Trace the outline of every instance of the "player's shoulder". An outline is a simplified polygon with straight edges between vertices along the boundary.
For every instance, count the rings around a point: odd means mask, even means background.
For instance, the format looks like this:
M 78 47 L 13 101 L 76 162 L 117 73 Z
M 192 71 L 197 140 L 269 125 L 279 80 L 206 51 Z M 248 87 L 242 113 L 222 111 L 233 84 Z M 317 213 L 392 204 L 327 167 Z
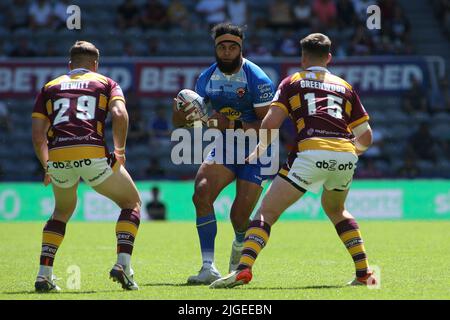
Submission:
M 250 78 L 267 79 L 270 81 L 270 79 L 267 75 L 262 69 L 262 68 L 253 62 L 245 58 L 243 60 L 242 68 L 246 75 L 252 77 Z
M 45 90 L 51 87 L 59 84 L 65 81 L 69 81 L 70 79 L 70 77 L 66 74 L 59 76 L 47 82 L 43 87 L 44 91 Z
M 329 72 L 325 74 L 325 76 L 324 80 L 327 82 L 328 82 L 341 85 L 347 88 L 348 90 L 353 91 L 353 86 L 347 82 L 347 81 L 340 77 L 332 73 Z
M 217 63 L 216 63 L 211 64 L 211 65 L 201 72 L 198 79 L 201 80 L 209 79 L 214 72 L 217 68 Z

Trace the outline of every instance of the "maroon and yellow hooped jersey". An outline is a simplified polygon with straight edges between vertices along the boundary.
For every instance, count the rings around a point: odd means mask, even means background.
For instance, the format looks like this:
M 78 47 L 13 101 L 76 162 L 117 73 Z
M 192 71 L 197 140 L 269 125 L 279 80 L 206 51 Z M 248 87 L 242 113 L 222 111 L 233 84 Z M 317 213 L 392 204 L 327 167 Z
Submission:
M 105 122 L 108 112 L 108 107 L 111 101 L 118 99 L 125 101 L 123 93 L 119 85 L 111 79 L 100 74 L 84 69 L 74 69 L 67 74 L 59 77 L 47 83 L 38 95 L 35 102 L 32 117 L 46 119 L 52 124 L 47 134 L 50 161 L 77 160 L 88 158 L 101 158 L 106 156 L 108 152 L 104 135 Z
M 363 122 L 368 121 L 369 117 L 354 89 L 344 80 L 330 73 L 326 68 L 318 67 L 311 67 L 304 71 L 296 73 L 284 79 L 280 84 L 271 105 L 281 108 L 288 114 L 297 126 L 297 149 L 295 153 L 306 150 L 329 150 L 355 153 L 355 147 L 352 141 L 354 137 L 351 130 Z

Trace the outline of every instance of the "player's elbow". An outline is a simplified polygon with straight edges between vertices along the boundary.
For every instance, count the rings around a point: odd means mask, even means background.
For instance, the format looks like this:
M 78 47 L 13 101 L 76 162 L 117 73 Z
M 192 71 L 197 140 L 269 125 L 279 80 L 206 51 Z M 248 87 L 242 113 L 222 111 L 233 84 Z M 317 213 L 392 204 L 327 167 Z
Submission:
M 116 104 L 112 105 L 111 112 L 112 122 L 119 121 L 121 122 L 124 121 L 128 122 L 128 115 L 127 111 L 124 106 L 122 102 L 121 104 Z

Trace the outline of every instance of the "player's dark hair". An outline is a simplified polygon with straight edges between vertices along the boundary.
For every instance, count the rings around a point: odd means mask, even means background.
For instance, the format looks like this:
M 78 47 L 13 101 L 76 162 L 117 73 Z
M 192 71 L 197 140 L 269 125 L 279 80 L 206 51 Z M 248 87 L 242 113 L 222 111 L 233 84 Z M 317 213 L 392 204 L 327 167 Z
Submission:
M 327 57 L 330 52 L 331 48 L 331 41 L 326 35 L 319 33 L 313 33 L 303 38 L 300 42 L 302 49 L 301 51 L 316 57 L 321 58 Z
M 236 25 L 230 24 L 232 23 L 223 22 L 225 23 L 220 23 L 214 26 L 211 31 L 211 35 L 213 39 L 215 39 L 220 36 L 226 34 L 230 34 L 235 35 L 242 39 L 244 39 L 244 35 L 243 30 L 242 28 Z
M 74 63 L 79 62 L 79 61 L 88 57 L 98 61 L 99 57 L 99 51 L 95 46 L 95 45 L 89 42 L 85 41 L 76 41 L 74 45 L 70 48 L 70 60 Z

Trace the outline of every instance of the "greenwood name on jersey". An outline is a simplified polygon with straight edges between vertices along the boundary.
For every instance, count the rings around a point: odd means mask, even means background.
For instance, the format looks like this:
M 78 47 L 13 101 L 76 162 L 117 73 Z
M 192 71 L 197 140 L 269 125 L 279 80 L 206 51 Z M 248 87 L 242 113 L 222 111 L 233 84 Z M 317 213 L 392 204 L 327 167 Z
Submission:
M 271 105 L 278 107 L 285 111 L 295 123 L 297 128 L 297 148 L 294 153 L 306 150 L 329 150 L 355 153 L 355 147 L 352 141 L 353 137 L 351 129 L 368 120 L 369 117 L 354 89 L 344 80 L 330 73 L 326 68 L 318 67 L 312 67 L 302 72 L 298 72 L 284 79 L 279 86 Z

